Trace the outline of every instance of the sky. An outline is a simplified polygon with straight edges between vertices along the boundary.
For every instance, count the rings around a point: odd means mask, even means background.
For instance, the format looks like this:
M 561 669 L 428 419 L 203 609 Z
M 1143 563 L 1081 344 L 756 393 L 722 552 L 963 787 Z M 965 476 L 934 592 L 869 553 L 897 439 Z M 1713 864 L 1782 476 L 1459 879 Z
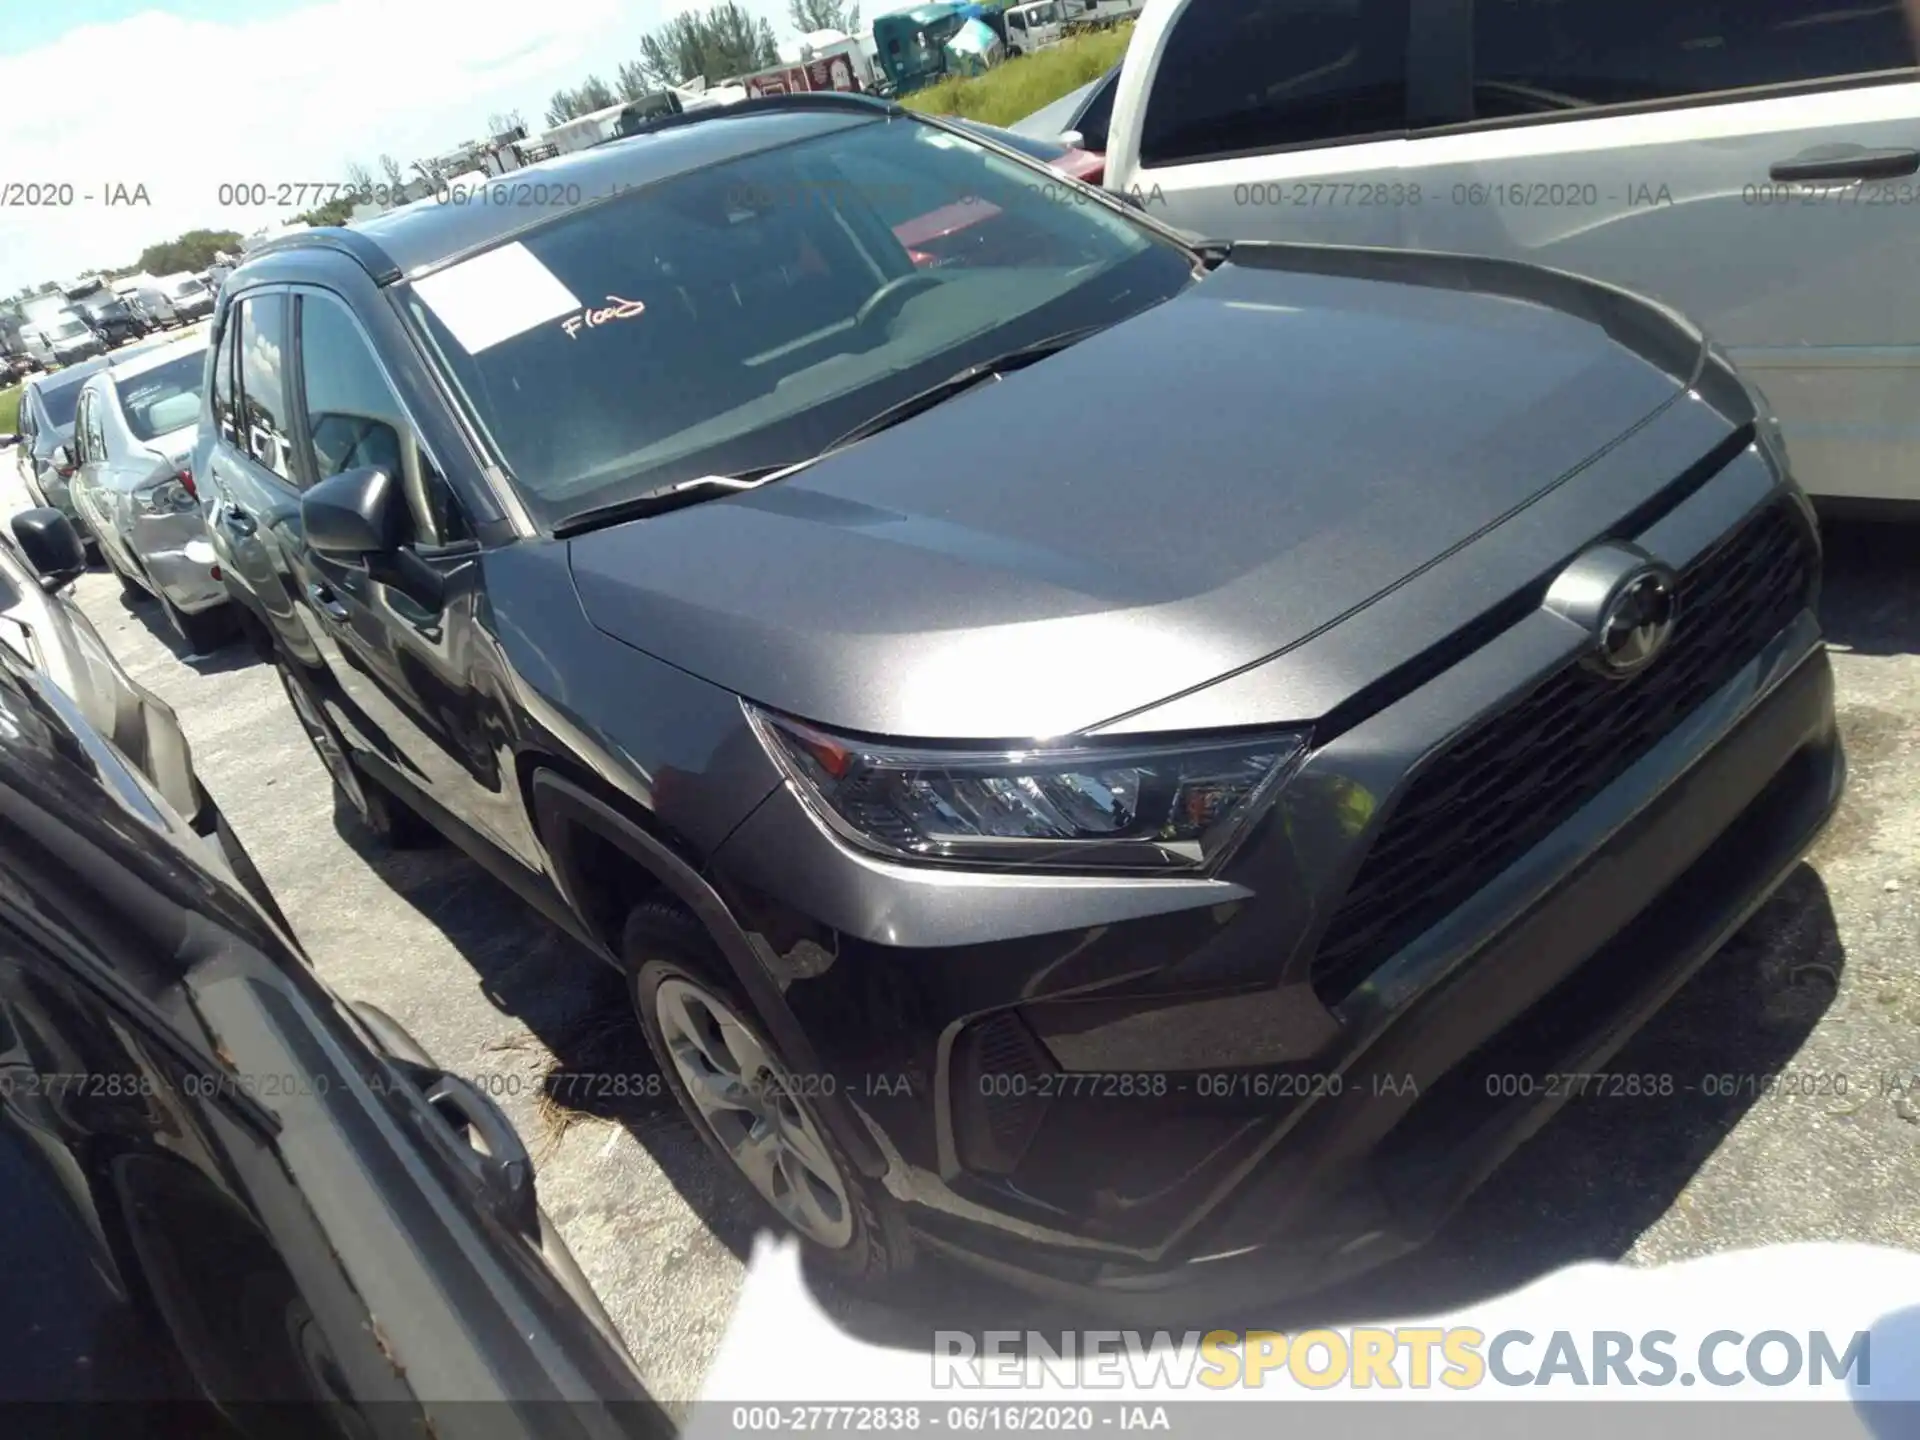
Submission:
M 309 186 L 344 182 L 354 161 L 375 173 L 382 152 L 405 163 L 483 136 L 489 114 L 516 109 L 537 130 L 550 94 L 595 72 L 612 84 L 619 63 L 637 56 L 641 37 L 696 0 L 8 0 L 0 10 L 0 296 L 46 281 L 134 263 L 143 248 L 197 227 L 254 232 L 328 197 L 313 191 L 287 211 L 221 204 L 221 185 Z M 749 12 L 769 18 L 782 42 L 794 39 L 785 0 L 742 0 Z M 22 205 L 21 186 L 72 186 L 71 205 Z

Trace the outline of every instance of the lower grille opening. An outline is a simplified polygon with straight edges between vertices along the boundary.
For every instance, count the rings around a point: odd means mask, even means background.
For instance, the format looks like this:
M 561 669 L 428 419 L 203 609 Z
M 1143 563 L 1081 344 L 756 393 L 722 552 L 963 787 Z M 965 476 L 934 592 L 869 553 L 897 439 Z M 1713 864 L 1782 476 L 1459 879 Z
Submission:
M 1625 682 L 1606 679 L 1570 662 L 1513 705 L 1466 732 L 1422 767 L 1390 813 L 1320 941 L 1310 974 L 1322 1002 L 1336 1005 L 1387 959 L 1486 885 L 1644 756 L 1812 602 L 1818 577 L 1817 547 L 1799 507 L 1783 501 L 1758 513 L 1680 574 L 1678 620 L 1666 651 L 1648 668 Z
M 981 1174 L 1007 1175 L 1019 1166 L 1046 1116 L 1050 1103 L 1043 1083 L 1058 1070 L 1041 1041 L 1017 1015 L 1003 1011 L 967 1028 L 956 1040 L 950 1069 L 951 1101 L 956 1147 L 962 1165 Z

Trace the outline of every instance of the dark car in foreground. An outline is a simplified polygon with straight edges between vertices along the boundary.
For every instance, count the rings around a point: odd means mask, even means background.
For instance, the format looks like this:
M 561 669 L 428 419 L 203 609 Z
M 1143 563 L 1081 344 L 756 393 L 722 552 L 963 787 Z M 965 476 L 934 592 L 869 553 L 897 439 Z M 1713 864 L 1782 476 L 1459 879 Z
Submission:
M 85 568 L 85 551 L 65 515 L 49 508 L 34 508 L 15 514 L 0 541 L 0 645 L 67 695 L 96 733 L 107 739 L 214 855 L 225 861 L 264 908 L 278 917 L 276 903 L 216 804 L 196 775 L 188 742 L 172 709 L 126 673 L 68 591 Z
M 0 1323 L 0 1393 L 11 1434 L 256 1437 L 400 1435 L 670 1435 L 605 1315 L 540 1209 L 530 1160 L 503 1115 L 473 1084 L 436 1067 L 397 1023 L 375 1009 L 345 1005 L 323 987 L 283 931 L 206 859 L 194 832 L 71 697 L 0 644 L 0 1188 L 7 1216 L 0 1237 L 7 1301 Z
M 426 205 L 262 245 L 223 288 L 196 461 L 222 569 L 346 802 L 397 843 L 438 829 L 627 975 L 647 1040 L 700 1133 L 822 1254 L 865 1276 L 903 1267 L 920 1243 L 998 1265 L 1029 1283 L 1112 1291 L 1227 1278 L 1305 1286 L 1416 1243 L 1569 1093 L 1486 1078 L 1594 1071 L 1747 918 L 1817 836 L 1843 785 L 1829 669 L 1815 616 L 1820 545 L 1765 404 L 1683 319 L 1615 289 L 1509 263 L 1288 245 L 1194 246 L 1110 196 L 1067 205 L 1043 193 L 1073 181 L 875 100 L 814 96 L 744 104 L 538 167 L 530 176 L 584 197 L 548 211 Z M 917 265 L 897 225 L 963 203 L 993 210 L 938 267 Z

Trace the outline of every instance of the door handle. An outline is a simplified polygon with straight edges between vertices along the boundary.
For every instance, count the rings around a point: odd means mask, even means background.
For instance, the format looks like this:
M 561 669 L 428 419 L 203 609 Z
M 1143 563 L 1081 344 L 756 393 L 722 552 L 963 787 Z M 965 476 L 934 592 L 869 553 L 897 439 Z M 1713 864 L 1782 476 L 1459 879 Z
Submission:
M 1867 181 L 1906 177 L 1920 172 L 1920 150 L 1905 148 L 1870 149 L 1854 146 L 1816 148 L 1792 159 L 1773 163 L 1769 172 L 1771 179 L 1778 182 L 1801 181 Z
M 257 522 L 244 510 L 229 501 L 224 506 L 221 518 L 223 524 L 235 534 L 241 536 L 250 536 L 257 532 Z
M 345 605 L 340 602 L 330 587 L 319 581 L 308 584 L 307 592 L 310 599 L 319 610 L 329 618 L 341 623 L 347 623 L 351 618 L 351 614 Z

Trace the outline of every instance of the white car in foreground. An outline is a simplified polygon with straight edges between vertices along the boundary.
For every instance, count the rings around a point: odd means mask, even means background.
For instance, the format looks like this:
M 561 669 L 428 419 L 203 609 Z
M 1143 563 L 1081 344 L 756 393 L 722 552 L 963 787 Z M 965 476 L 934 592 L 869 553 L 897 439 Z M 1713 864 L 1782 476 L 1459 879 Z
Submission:
M 1148 0 L 1120 72 L 1107 148 L 1106 188 L 1140 197 L 1154 217 L 1213 238 L 1399 247 L 1526 260 L 1615 283 L 1682 310 L 1720 342 L 1778 410 L 1801 482 L 1820 498 L 1920 502 L 1920 69 L 1902 0 L 1554 0 Z

